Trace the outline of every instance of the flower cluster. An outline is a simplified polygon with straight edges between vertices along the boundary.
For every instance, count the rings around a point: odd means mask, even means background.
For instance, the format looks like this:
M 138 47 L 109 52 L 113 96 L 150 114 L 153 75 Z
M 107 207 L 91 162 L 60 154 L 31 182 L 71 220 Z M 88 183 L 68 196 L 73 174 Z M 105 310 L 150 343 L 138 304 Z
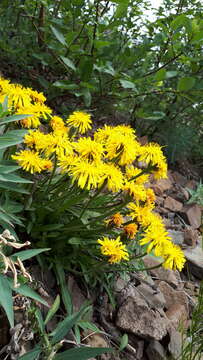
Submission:
M 52 111 L 45 104 L 45 98 L 43 94 L 21 86 L 12 84 L 8 80 L 0 79 L 0 102 L 8 95 L 9 106 L 16 114 L 32 114 L 32 116 L 22 120 L 22 125 L 31 128 L 24 138 L 24 149 L 11 156 L 23 169 L 31 173 L 39 173 L 57 168 L 59 173 L 65 174 L 75 184 L 80 188 L 90 191 L 100 191 L 104 189 L 112 193 L 118 193 L 129 200 L 123 204 L 123 214 L 129 218 L 125 225 L 123 215 L 117 213 L 107 220 L 108 226 L 116 225 L 127 238 L 133 240 L 138 231 L 142 234 L 140 244 L 147 246 L 147 252 L 153 251 L 157 256 L 161 256 L 164 261 L 164 267 L 181 270 L 185 261 L 184 256 L 180 248 L 172 243 L 159 216 L 153 212 L 155 197 L 153 191 L 146 186 L 150 173 L 156 179 L 167 178 L 167 164 L 161 148 L 158 144 L 152 143 L 141 146 L 133 129 L 128 125 L 110 126 L 105 126 L 96 130 L 91 137 L 83 135 L 93 126 L 90 114 L 77 110 L 66 119 L 56 116 L 52 116 Z M 126 244 L 121 241 L 119 236 L 115 239 L 106 237 L 98 240 L 102 254 L 108 257 L 110 264 L 130 259 Z M 43 131 L 39 126 L 42 118 L 48 119 L 48 123 Z

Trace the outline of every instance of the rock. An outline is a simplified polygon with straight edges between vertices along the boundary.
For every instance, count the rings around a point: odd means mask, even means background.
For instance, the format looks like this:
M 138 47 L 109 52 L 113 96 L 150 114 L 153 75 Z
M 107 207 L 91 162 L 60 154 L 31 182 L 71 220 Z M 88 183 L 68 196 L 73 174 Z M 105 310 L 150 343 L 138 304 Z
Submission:
M 70 292 L 73 306 L 74 313 L 75 312 L 79 311 L 79 310 L 84 303 L 87 299 L 86 299 L 74 278 L 75 277 L 69 276 L 68 277 L 67 285 L 69 292 Z M 90 318 L 86 321 L 91 321 L 91 319 Z M 90 317 L 91 317 L 91 316 L 89 313 Z
M 154 191 L 156 195 L 162 196 L 164 192 L 170 189 L 171 189 L 172 185 L 172 183 L 168 178 L 166 179 L 162 179 L 158 180 L 150 186 Z
M 150 341 L 149 345 L 146 350 L 146 352 L 148 356 L 149 359 L 158 360 L 165 360 L 167 359 L 164 348 L 159 342 L 155 340 L 151 340 L 153 341 Z
M 181 187 L 181 191 L 186 201 L 188 201 L 190 197 L 190 195 L 188 191 L 183 187 Z
M 139 137 L 138 140 L 142 146 L 147 144 L 148 142 L 148 137 L 146 134 L 145 136 Z
M 199 205 L 195 204 L 187 204 L 182 208 L 181 213 L 187 223 L 193 227 L 194 229 L 198 229 L 201 225 L 201 208 Z
M 189 268 L 192 274 L 202 281 L 203 277 L 203 251 L 200 245 L 198 245 L 194 248 L 185 249 L 184 252 L 186 258 L 188 263 Z
M 186 182 L 185 186 L 186 190 L 188 188 L 191 190 L 195 190 L 197 187 L 198 183 L 194 180 L 190 180 Z
M 166 315 L 169 319 L 174 328 L 177 330 L 180 325 L 181 327 L 182 328 L 187 328 L 188 323 L 187 320 L 187 315 L 186 310 L 184 305 L 175 303 L 176 304 L 172 304 L 166 312 Z
M 168 323 L 166 318 L 161 317 L 159 312 L 150 309 L 148 305 L 144 299 L 138 295 L 134 298 L 128 297 L 121 306 L 118 311 L 116 321 L 116 325 L 123 330 L 129 332 L 146 339 L 151 339 L 160 340 L 166 335 L 167 331 L 167 327 Z
M 173 289 L 170 285 L 163 281 L 161 281 L 158 286 L 160 290 L 163 294 L 165 298 L 166 302 L 166 307 L 168 311 L 170 307 L 175 304 L 183 305 L 185 308 L 185 312 L 187 315 L 186 317 L 188 318 L 189 311 L 189 307 L 188 300 L 187 296 L 185 292 L 181 290 L 177 290 Z
M 165 299 L 163 295 L 158 289 L 158 291 L 152 290 L 154 289 L 146 284 L 142 284 L 138 286 L 137 285 L 136 289 L 144 298 L 150 306 L 151 307 L 155 309 L 164 308 L 166 304 L 166 303 Z
M 164 207 L 174 212 L 179 212 L 183 208 L 183 204 L 180 202 L 169 196 L 164 200 Z
M 182 336 L 179 332 L 172 328 L 171 328 L 169 332 L 170 337 L 170 341 L 168 345 L 168 349 L 171 354 L 172 355 L 174 359 L 178 359 L 180 357 L 182 350 Z
M 173 243 L 180 246 L 183 244 L 184 240 L 184 233 L 183 231 L 179 231 L 168 229 L 168 233 L 170 236 Z
M 161 281 L 165 281 L 172 285 L 174 288 L 178 288 L 183 287 L 182 283 L 181 282 L 180 275 L 178 271 L 173 271 L 169 269 L 166 269 L 162 267 L 158 268 L 157 268 L 149 270 L 149 272 L 154 279 L 157 280 Z M 152 267 L 156 266 L 161 262 L 149 255 L 147 255 L 143 260 L 145 267 L 149 268 Z
M 194 247 L 198 244 L 197 243 L 199 237 L 199 233 L 198 230 L 192 228 L 192 227 L 189 226 L 184 229 L 184 243 L 185 243 L 190 246 Z
M 187 178 L 180 174 L 179 172 L 175 171 L 171 171 L 170 173 L 175 183 L 176 183 L 184 187 L 187 182 Z

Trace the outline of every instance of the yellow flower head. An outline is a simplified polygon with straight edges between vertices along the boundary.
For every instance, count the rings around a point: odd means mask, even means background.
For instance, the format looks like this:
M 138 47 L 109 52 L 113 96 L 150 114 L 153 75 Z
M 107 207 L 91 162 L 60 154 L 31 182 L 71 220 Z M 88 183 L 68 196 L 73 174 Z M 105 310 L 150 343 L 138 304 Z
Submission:
M 12 105 L 15 109 L 16 110 L 21 107 L 26 107 L 30 106 L 31 102 L 31 100 L 29 94 L 26 89 L 20 85 L 16 84 L 11 84 L 8 95 L 9 96 L 9 100 L 12 104 Z
M 124 191 L 128 193 L 132 196 L 134 200 L 145 201 L 146 199 L 146 190 L 143 185 L 139 184 L 134 183 L 136 182 L 130 181 L 125 181 L 123 188 L 123 192 Z
M 120 240 L 120 236 L 118 236 L 117 239 L 110 239 L 107 237 L 102 238 L 104 239 L 100 239 L 97 241 L 101 246 L 100 250 L 101 250 L 102 255 L 108 256 L 109 258 L 108 262 L 112 264 L 114 263 L 118 263 L 122 260 L 129 260 L 129 255 L 127 251 L 126 247 Z
M 52 163 L 50 160 L 42 159 L 37 152 L 30 150 L 23 150 L 13 155 L 12 154 L 12 159 L 16 160 L 18 163 L 23 169 L 24 170 L 29 172 L 32 174 L 37 172 L 39 173 L 44 170 L 47 170 L 52 168 Z
M 27 92 L 29 95 L 32 101 L 38 103 L 43 104 L 46 100 L 46 98 L 43 93 L 39 92 L 36 91 L 30 88 L 25 89 L 27 90 Z
M 76 128 L 77 128 L 80 133 L 83 134 L 88 130 L 91 129 L 92 125 L 91 115 L 84 112 L 78 111 L 76 111 L 71 114 L 67 120 L 67 124 Z
M 103 145 L 93 140 L 90 137 L 86 138 L 80 138 L 77 143 L 76 141 L 74 144 L 74 150 L 78 153 L 79 157 L 86 159 L 90 162 L 95 161 L 100 161 L 103 154 Z
M 52 135 L 50 134 L 45 134 L 43 133 L 39 130 L 29 130 L 28 135 L 27 133 L 24 137 L 24 143 L 28 146 L 32 148 L 36 148 L 34 149 L 38 151 L 43 151 L 47 149 L 50 145 L 52 141 Z
M 152 165 L 155 165 L 163 161 L 164 157 L 163 153 L 160 146 L 158 144 L 154 143 L 150 143 L 141 147 L 139 160 L 142 161 L 146 162 L 148 164 L 151 162 Z
M 176 245 L 169 241 L 165 246 L 163 252 L 162 257 L 164 258 L 164 262 L 163 266 L 168 269 L 174 270 L 178 269 L 180 271 L 182 270 L 186 261 L 184 254 L 180 247 Z
M 54 153 L 58 156 L 66 155 L 70 155 L 73 154 L 73 149 L 72 144 L 69 140 L 66 133 L 62 133 L 61 130 L 57 130 L 50 134 L 50 142 L 45 151 L 46 156 L 49 156 Z
M 129 239 L 134 239 L 135 235 L 137 232 L 138 227 L 137 224 L 133 223 L 131 223 L 129 224 L 124 226 L 123 228 L 125 233 Z
M 110 126 L 104 125 L 104 127 L 103 128 L 99 128 L 96 132 L 95 130 L 94 136 L 94 140 L 102 144 L 105 144 L 109 137 L 111 135 L 114 128 Z
M 101 178 L 102 174 L 102 170 L 99 164 L 91 163 L 90 163 L 86 160 L 78 160 L 74 165 L 70 167 L 69 174 L 72 178 L 73 182 L 77 182 L 79 187 L 83 188 L 82 189 L 86 188 L 88 190 L 92 189 L 90 188 L 96 189 Z
M 111 160 L 115 160 L 120 166 L 131 164 L 136 158 L 139 154 L 140 144 L 130 136 L 126 136 L 121 134 L 118 134 L 117 132 L 112 134 L 107 141 L 106 145 L 106 149 L 107 153 L 106 157 Z
M 132 165 L 128 165 L 125 170 L 126 172 L 126 176 L 128 180 L 135 178 L 133 181 L 137 184 L 143 184 L 147 182 L 149 177 L 149 174 L 145 174 L 139 175 L 142 173 L 142 169 L 137 168 Z
M 102 174 L 103 174 L 100 180 L 100 185 L 102 185 L 105 181 L 106 183 L 106 185 L 109 191 L 116 192 L 122 189 L 123 183 L 123 175 L 121 171 L 118 167 L 113 164 L 103 164 L 102 167 Z
M 69 129 L 67 128 L 69 127 L 66 127 L 64 122 L 63 119 L 58 116 L 53 116 L 50 121 L 50 124 L 53 130 L 56 131 L 61 131 L 65 133 L 67 133 Z
M 149 188 L 147 188 L 146 191 L 146 200 L 148 205 L 154 204 L 156 197 L 154 192 L 153 189 Z
M 122 225 L 124 220 L 123 219 L 122 215 L 119 213 L 115 213 L 117 214 L 112 215 L 109 219 L 105 221 L 106 223 L 106 224 L 114 226 L 112 225 L 115 225 L 118 227 L 122 227 L 120 226 Z
M 16 113 L 16 114 L 21 115 L 25 114 L 32 115 L 20 121 L 21 125 L 26 128 L 38 128 L 41 123 L 40 122 L 40 118 L 42 118 L 47 119 L 51 114 L 52 110 L 45 105 L 37 104 L 30 104 L 29 106 L 19 107 Z

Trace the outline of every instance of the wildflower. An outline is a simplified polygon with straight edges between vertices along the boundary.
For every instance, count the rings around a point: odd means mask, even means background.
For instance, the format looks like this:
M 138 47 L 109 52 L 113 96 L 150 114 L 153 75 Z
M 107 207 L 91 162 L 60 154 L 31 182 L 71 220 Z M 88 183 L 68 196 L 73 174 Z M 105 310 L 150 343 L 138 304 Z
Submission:
M 107 237 L 105 237 L 102 239 L 97 240 L 97 241 L 101 246 L 101 248 L 100 249 L 102 254 L 109 257 L 109 263 L 113 264 L 114 263 L 118 263 L 122 260 L 129 260 L 129 255 L 127 251 L 126 247 L 120 240 L 120 236 L 118 236 L 117 239 L 110 239 Z
M 96 161 L 94 162 L 100 161 L 104 150 L 102 144 L 99 143 L 93 140 L 89 137 L 87 138 L 80 138 L 77 143 L 76 141 L 74 144 L 74 148 L 77 152 L 79 156 L 83 158 L 88 160 L 89 162 Z
M 43 104 L 46 100 L 46 98 L 42 92 L 38 92 L 30 88 L 27 88 L 26 90 L 30 97 L 32 101 L 38 103 Z
M 109 137 L 111 135 L 114 128 L 110 126 L 104 125 L 104 127 L 99 129 L 96 132 L 95 130 L 94 136 L 94 140 L 102 144 L 105 144 Z
M 26 89 L 20 85 L 16 84 L 11 84 L 8 95 L 9 95 L 9 99 L 12 103 L 12 104 L 15 109 L 16 110 L 21 107 L 25 107 L 30 106 L 31 102 L 31 101 L 30 97 Z
M 21 125 L 26 128 L 38 128 L 41 123 L 40 122 L 40 118 L 42 117 L 45 119 L 47 119 L 49 115 L 50 116 L 52 111 L 50 108 L 43 104 L 30 104 L 29 106 L 19 107 L 16 112 L 16 114 L 21 115 L 25 114 L 32 115 L 22 120 L 20 120 Z
M 137 232 L 138 227 L 137 224 L 133 223 L 131 223 L 129 224 L 124 226 L 123 228 L 125 233 L 129 239 L 134 239 L 135 235 Z
M 117 162 L 120 166 L 131 164 L 136 158 L 139 154 L 140 144 L 134 139 L 130 136 L 126 136 L 121 134 L 113 133 L 109 138 L 107 141 L 106 146 L 107 155 L 105 156 L 109 159 Z
M 119 213 L 115 213 L 117 214 L 112 215 L 109 219 L 105 221 L 108 225 L 117 225 L 115 226 L 120 227 L 123 223 L 123 218 L 121 214 Z
M 165 246 L 163 254 L 164 262 L 163 266 L 168 269 L 174 270 L 178 269 L 180 272 L 183 268 L 186 260 L 183 252 L 180 247 L 176 245 L 171 242 L 167 242 L 169 243 Z
M 67 133 L 63 133 L 59 130 L 57 130 L 50 134 L 50 142 L 45 151 L 46 156 L 49 156 L 54 153 L 58 156 L 62 156 L 63 154 L 68 155 L 73 153 L 73 149 L 72 144 L 69 140 L 67 136 Z
M 139 184 L 137 184 L 134 182 L 125 181 L 123 188 L 123 191 L 125 191 L 130 194 L 133 198 L 135 200 L 145 201 L 146 199 L 146 190 L 143 185 Z
M 107 164 L 107 163 L 102 165 L 102 174 L 103 174 L 100 180 L 100 185 L 102 185 L 105 181 L 106 183 L 106 185 L 109 191 L 116 192 L 122 189 L 123 183 L 123 175 L 121 171 L 116 165 L 112 164 Z
M 23 150 L 13 155 L 12 154 L 12 159 L 16 160 L 21 167 L 25 170 L 31 173 L 32 174 L 36 172 L 40 172 L 39 173 L 44 170 L 49 169 L 52 167 L 52 164 L 50 160 L 46 160 L 41 158 L 37 152 L 30 150 Z
M 142 146 L 141 149 L 139 160 L 142 161 L 146 162 L 147 164 L 152 163 L 152 165 L 155 165 L 164 159 L 164 156 L 160 146 L 158 144 L 154 143 L 149 143 L 149 144 Z
M 76 111 L 71 114 L 67 120 L 67 124 L 76 128 L 77 128 L 80 133 L 83 134 L 92 127 L 91 125 L 92 123 L 90 114 L 88 114 L 84 112 L 78 111 Z
M 58 156 L 58 165 L 61 169 L 62 173 L 67 173 L 70 168 L 77 164 L 79 160 L 78 156 L 73 153 L 71 153 L 68 155 L 63 153 Z
M 166 160 L 164 157 L 158 164 L 157 162 L 156 170 L 153 171 L 154 177 L 156 179 L 168 178 L 167 177 L 167 165 Z
M 67 133 L 69 129 L 67 128 L 69 127 L 66 127 L 64 122 L 63 119 L 57 116 L 53 116 L 50 121 L 50 124 L 53 130 L 56 131 L 61 131 Z
M 146 188 L 146 200 L 148 205 L 151 206 L 149 205 L 154 204 L 155 198 L 156 200 L 155 194 L 153 190 L 153 189 L 148 188 L 147 190 Z
M 100 180 L 102 175 L 102 171 L 100 166 L 99 165 L 94 163 L 90 163 L 86 160 L 79 160 L 70 168 L 69 173 L 71 177 L 72 175 L 73 182 L 77 181 L 79 188 L 80 186 L 83 190 L 85 188 L 89 190 L 92 188 L 96 189 Z
M 43 133 L 39 130 L 29 130 L 27 134 L 24 137 L 24 143 L 28 146 L 32 148 L 36 148 L 34 149 L 38 151 L 43 151 L 47 149 L 49 147 L 53 140 L 52 139 L 52 135 L 50 134 L 45 134 Z
M 132 218 L 139 222 L 141 226 L 145 228 L 145 227 L 149 226 L 154 219 L 155 214 L 151 212 L 154 206 L 154 204 L 153 204 L 142 206 L 137 205 L 136 203 L 130 202 L 127 207 L 132 211 L 129 214 Z
M 149 174 L 145 174 L 139 175 L 142 173 L 142 169 L 137 168 L 132 165 L 128 165 L 130 166 L 126 166 L 125 173 L 126 171 L 126 176 L 129 181 L 134 178 L 136 178 L 132 181 L 135 181 L 136 184 L 143 184 L 147 182 L 149 177 Z

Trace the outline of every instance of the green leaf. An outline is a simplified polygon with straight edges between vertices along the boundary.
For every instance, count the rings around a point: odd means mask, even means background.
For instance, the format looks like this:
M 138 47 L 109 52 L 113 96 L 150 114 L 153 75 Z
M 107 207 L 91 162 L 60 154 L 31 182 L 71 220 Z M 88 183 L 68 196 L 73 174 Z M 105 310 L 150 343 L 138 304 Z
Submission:
M 45 326 L 52 318 L 58 310 L 60 305 L 60 297 L 58 294 L 52 306 L 49 310 L 45 320 L 44 322 Z
M 20 130 L 16 131 L 12 130 L 1 136 L 0 137 L 0 149 L 4 149 L 10 146 L 12 146 L 21 143 L 23 140 L 24 135 L 28 132 L 23 130 L 23 132 Z
M 13 305 L 12 292 L 9 281 L 8 281 L 7 277 L 0 274 L 0 303 L 1 305 L 4 309 L 8 318 L 11 328 L 15 327 L 14 326 L 14 318 Z
M 203 40 L 203 30 L 196 32 L 192 39 L 191 43 L 195 43 L 200 41 Z
M 75 90 L 79 88 L 79 86 L 75 84 L 71 83 L 69 82 L 71 81 L 65 80 L 61 81 L 57 81 L 53 83 L 53 86 L 58 87 L 62 89 L 71 90 Z
M 0 163 L 0 174 L 6 174 L 11 173 L 21 168 L 20 166 L 16 165 L 11 166 L 9 165 L 5 166 L 7 165 L 1 165 Z
M 165 69 L 161 69 L 156 73 L 155 78 L 156 81 L 161 81 L 165 79 L 166 75 L 166 70 Z
M 85 306 L 87 307 L 82 306 L 79 312 L 73 314 L 68 316 L 61 322 L 60 322 L 56 328 L 51 334 L 53 337 L 51 341 L 52 344 L 55 344 L 62 340 L 71 329 L 77 322 L 77 321 L 82 315 L 89 307 Z
M 65 46 L 67 46 L 66 41 L 62 33 L 54 27 L 52 26 L 51 25 L 51 29 L 58 41 Z
M 75 359 L 82 360 L 87 360 L 100 355 L 104 353 L 108 353 L 113 352 L 113 349 L 111 348 L 91 348 L 86 347 L 82 348 L 76 348 L 64 351 L 63 353 L 55 355 L 55 356 L 54 360 L 77 360 Z
M 184 77 L 180 79 L 178 83 L 177 90 L 180 91 L 187 91 L 193 88 L 195 84 L 196 80 L 195 78 L 191 77 Z
M 15 254 L 12 254 L 11 258 L 14 260 L 16 260 L 17 256 L 22 261 L 29 259 L 43 252 L 51 250 L 51 248 L 43 248 L 41 249 L 36 249 L 26 250 L 14 253 Z
M 16 115 L 10 116 L 0 119 L 0 126 L 4 124 L 10 123 L 11 122 L 15 122 L 26 118 L 31 116 L 33 115 L 24 114 L 26 115 L 22 114 L 24 115 Z
M 29 194 L 29 191 L 23 188 L 24 187 L 17 186 L 12 183 L 8 183 L 0 182 L 0 188 L 3 189 L 12 191 L 25 194 Z
M 56 266 L 56 270 L 59 282 L 61 289 L 62 299 L 66 310 L 68 314 L 72 314 L 73 310 L 73 306 L 71 296 L 66 283 L 64 270 L 60 263 L 57 263 Z
M 31 181 L 14 174 L 0 174 L 0 181 L 8 182 L 17 183 L 34 183 Z
M 124 334 L 121 339 L 120 341 L 119 350 L 120 351 L 122 351 L 125 347 L 126 349 L 126 347 L 128 344 L 128 335 L 126 334 Z
M 39 325 L 39 328 L 42 334 L 43 334 L 45 330 L 45 326 L 41 312 L 38 307 L 35 312 L 35 316 Z
M 66 241 L 70 244 L 74 245 L 78 245 L 84 243 L 84 239 L 77 237 L 72 237 L 70 238 Z
M 176 76 L 177 76 L 178 72 L 176 71 L 168 71 L 167 70 L 166 75 L 167 80 L 168 78 L 172 78 Z
M 20 285 L 20 286 L 16 288 L 13 286 L 13 282 L 10 278 L 9 280 L 9 284 L 12 290 L 15 291 L 15 292 L 31 298 L 39 302 L 48 307 L 48 305 L 46 301 L 32 289 L 28 286 L 24 284 L 25 285 Z
M 177 30 L 177 29 L 186 25 L 189 19 L 185 16 L 187 15 L 182 14 L 178 16 L 171 22 L 171 27 L 173 30 Z
M 69 59 L 65 57 L 61 56 L 60 57 L 65 64 L 67 66 L 73 70 L 74 71 L 76 71 L 76 68 L 73 62 Z
M 126 80 L 122 79 L 120 80 L 119 80 L 121 84 L 122 87 L 126 89 L 135 89 L 135 84 L 133 82 Z
M 19 360 L 38 360 L 42 350 L 41 350 L 39 346 L 37 345 L 34 349 L 27 353 L 19 357 Z

